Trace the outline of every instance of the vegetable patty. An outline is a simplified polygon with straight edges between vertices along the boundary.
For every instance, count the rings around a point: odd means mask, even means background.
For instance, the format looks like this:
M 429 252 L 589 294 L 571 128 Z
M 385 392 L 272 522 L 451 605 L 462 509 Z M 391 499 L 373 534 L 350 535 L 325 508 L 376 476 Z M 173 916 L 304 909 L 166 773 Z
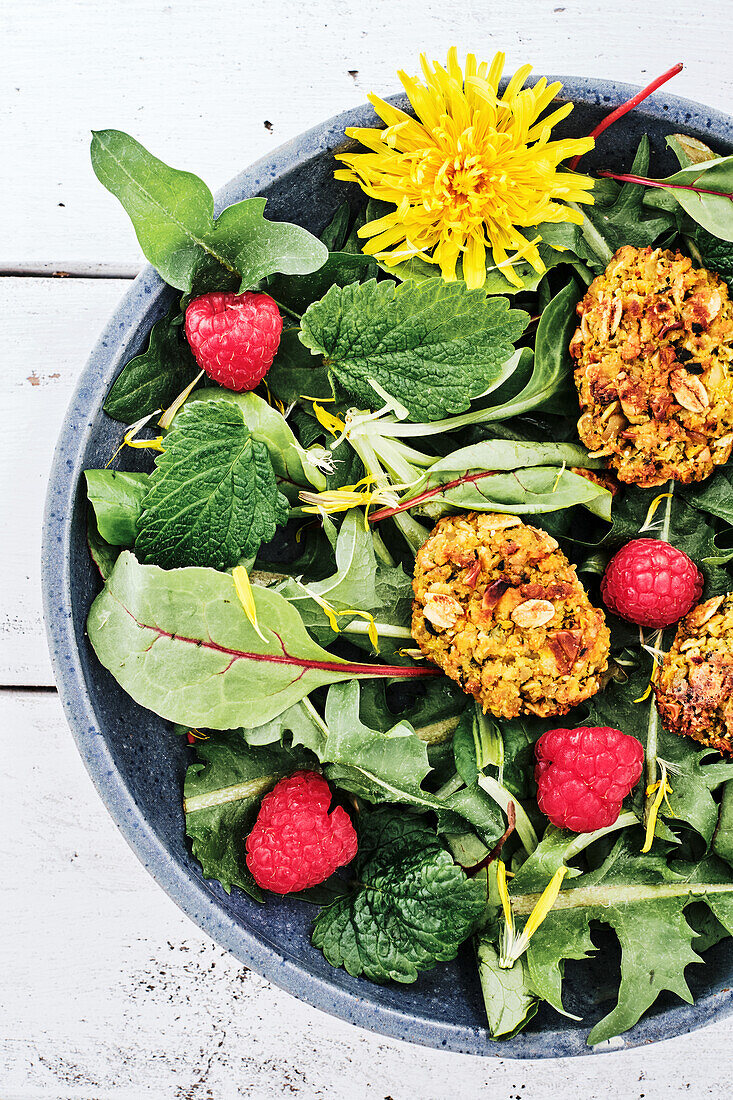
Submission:
M 593 608 L 575 572 L 553 538 L 510 515 L 472 513 L 442 518 L 418 553 L 413 584 L 414 594 L 412 632 L 422 652 L 497 717 L 512 718 L 524 713 L 542 716 L 560 715 L 598 692 L 609 655 L 609 633 L 602 611 Z
M 678 628 L 673 645 L 664 659 L 655 689 L 658 707 L 665 727 L 673 733 L 690 736 L 702 744 L 733 753 L 733 594 L 714 597 L 700 604 L 683 619 Z
M 733 444 L 733 308 L 725 282 L 716 274 L 693 267 L 690 259 L 677 252 L 625 246 L 617 251 L 605 272 L 594 280 L 577 308 L 581 321 L 569 347 L 576 362 L 575 379 L 582 411 L 578 426 L 580 438 L 596 456 L 608 456 L 621 481 L 649 487 L 674 479 L 686 484 L 710 477 L 715 467 L 728 462 Z

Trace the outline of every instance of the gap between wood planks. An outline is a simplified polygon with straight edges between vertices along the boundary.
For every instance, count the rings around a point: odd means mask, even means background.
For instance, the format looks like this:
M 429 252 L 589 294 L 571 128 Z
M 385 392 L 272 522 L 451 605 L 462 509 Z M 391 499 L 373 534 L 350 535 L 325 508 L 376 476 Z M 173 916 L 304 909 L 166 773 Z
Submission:
M 27 266 L 19 263 L 19 265 L 0 269 L 0 278 L 39 278 L 133 280 L 139 273 L 142 267 L 129 265 L 114 266 L 101 264 L 97 265 L 73 264 L 59 268 L 57 264 Z

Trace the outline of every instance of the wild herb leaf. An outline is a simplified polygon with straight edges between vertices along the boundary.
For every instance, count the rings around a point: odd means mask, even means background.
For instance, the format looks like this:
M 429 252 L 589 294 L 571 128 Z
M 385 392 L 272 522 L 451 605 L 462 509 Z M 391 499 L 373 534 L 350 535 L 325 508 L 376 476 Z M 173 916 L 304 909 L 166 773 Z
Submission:
M 141 145 L 128 135 L 116 130 L 94 132 L 91 148 L 92 165 L 97 178 L 120 201 L 132 220 L 138 240 L 144 253 L 166 282 L 183 291 L 191 290 L 197 270 L 205 263 L 211 270 L 238 274 L 241 292 L 273 273 L 304 274 L 315 271 L 327 260 L 327 248 L 300 226 L 268 221 L 262 216 L 267 200 L 258 197 L 248 199 L 227 208 L 215 220 L 213 196 L 204 182 L 191 173 L 175 170 L 153 156 Z
M 322 490 L 326 488 L 326 477 L 316 464 L 316 457 L 299 443 L 282 414 L 261 397 L 252 392 L 236 393 L 217 387 L 211 387 L 194 392 L 184 407 L 199 408 L 203 402 L 231 402 L 239 409 L 245 425 L 254 439 L 264 444 L 270 457 L 278 488 L 291 502 L 297 501 L 298 493 L 304 490 Z
M 236 731 L 249 745 L 256 746 L 270 745 L 280 743 L 287 737 L 293 746 L 302 746 L 317 754 L 321 751 L 327 731 L 323 720 L 308 699 L 303 699 L 272 720 L 253 728 L 242 728 Z
M 303 750 L 293 750 L 282 747 L 252 747 L 235 733 L 224 733 L 196 743 L 197 763 L 190 765 L 186 772 L 183 804 L 187 834 L 192 839 L 193 855 L 200 862 L 205 878 L 218 880 L 227 893 L 236 885 L 258 900 L 264 897 L 245 864 L 245 840 L 252 827 L 263 796 L 283 777 L 299 769 L 312 766 L 313 757 Z
M 100 536 L 93 510 L 89 509 L 87 517 L 87 543 L 92 559 L 105 583 L 111 573 L 119 553 L 119 547 L 112 545 Z
M 320 238 L 330 252 L 339 251 L 345 243 L 349 232 L 349 224 L 351 217 L 351 211 L 348 201 L 343 201 L 335 212 L 331 221 L 322 232 Z
M 131 424 L 157 409 L 165 410 L 194 378 L 199 370 L 185 337 L 179 305 L 176 301 L 165 317 L 155 323 L 151 330 L 147 349 L 127 363 L 113 384 L 104 404 L 104 411 L 112 418 L 127 424 Z
M 669 866 L 664 856 L 653 853 L 639 854 L 638 835 L 621 837 L 599 869 L 567 880 L 552 910 L 532 936 L 527 954 L 530 982 L 538 994 L 561 1012 L 562 959 L 584 957 L 595 949 L 588 932 L 589 921 L 596 920 L 612 926 L 621 944 L 621 981 L 617 1006 L 592 1029 L 587 1042 L 592 1045 L 603 1041 L 631 1027 L 665 989 L 689 1002 L 693 1001 L 683 973 L 689 963 L 702 961 L 691 946 L 695 932 L 685 918 L 684 908 L 692 902 L 704 900 L 718 918 L 733 932 L 733 878 L 720 862 L 711 858 L 689 866 Z M 525 894 L 526 885 L 532 884 L 533 860 L 531 856 L 513 879 L 510 892 L 515 913 L 527 916 L 536 899 L 536 893 Z
M 472 398 L 486 391 L 500 374 L 528 320 L 526 313 L 509 309 L 505 298 L 486 298 L 482 291 L 468 291 L 464 285 L 435 280 L 418 283 L 371 282 L 331 288 L 322 300 L 310 306 L 303 318 L 300 340 L 315 354 L 324 355 L 330 373 L 348 394 L 370 407 L 384 402 L 379 390 L 386 391 L 405 405 L 413 420 L 432 420 L 467 408 Z
M 157 458 L 139 521 L 135 548 L 143 560 L 171 568 L 195 564 L 224 569 L 234 565 L 243 557 L 256 555 L 262 542 L 271 540 L 278 525 L 286 523 L 290 513 L 287 499 L 280 492 L 266 445 L 252 437 L 239 407 L 229 400 L 194 402 L 183 407 L 165 438 L 165 449 Z
M 132 473 L 107 469 L 85 470 L 88 499 L 94 510 L 99 535 L 108 543 L 114 546 L 130 547 L 134 545 L 144 499 L 149 487 L 149 475 L 144 473 Z
M 729 290 L 733 295 L 733 243 L 722 240 L 708 232 L 702 226 L 698 226 L 694 236 L 694 241 L 700 253 L 704 266 L 720 275 L 728 285 Z
M 653 244 L 661 235 L 674 227 L 674 220 L 668 215 L 661 213 L 655 217 L 647 216 L 643 203 L 645 191 L 643 185 L 625 182 L 617 191 L 614 201 L 607 203 L 597 201 L 591 206 L 584 207 L 583 212 L 607 243 L 612 253 L 624 244 L 640 248 Z M 650 152 L 649 138 L 645 135 L 641 140 L 630 171 L 631 174 L 645 176 L 649 168 Z
M 468 821 L 486 841 L 493 844 L 504 830 L 503 818 L 497 805 L 476 786 L 440 798 L 430 793 L 421 786 L 430 770 L 426 743 L 418 738 L 409 722 L 401 721 L 385 732 L 369 729 L 361 720 L 359 714 L 359 684 L 354 682 L 336 685 L 329 689 L 324 720 L 329 732 L 318 757 L 326 764 L 325 774 L 337 785 L 373 803 L 400 802 L 420 810 L 436 812 L 441 831 L 459 831 Z
M 273 591 L 252 586 L 260 632 L 248 618 L 236 594 L 231 575 L 204 568 L 187 568 L 170 571 L 139 564 L 130 552 L 121 553 L 106 586 L 93 603 L 87 625 L 89 639 L 99 659 L 134 700 L 170 721 L 205 729 L 252 728 L 272 720 L 319 686 L 363 676 L 396 678 L 431 675 L 433 670 L 412 666 L 401 668 L 378 664 L 356 664 L 331 655 L 310 638 L 298 614 L 288 601 Z
M 407 983 L 415 981 L 419 973 L 456 956 L 459 946 L 470 934 L 483 909 L 485 900 L 482 888 L 456 865 L 428 825 L 403 811 L 379 810 L 359 816 L 359 848 L 354 867 L 356 885 L 350 894 L 320 911 L 315 922 L 313 941 L 333 966 L 344 966 L 348 972 L 381 983 L 391 980 Z
M 334 394 L 328 371 L 321 357 L 315 357 L 300 341 L 298 327 L 284 329 L 275 359 L 267 375 L 267 385 L 271 393 L 286 406 L 305 397 L 319 401 L 332 401 Z

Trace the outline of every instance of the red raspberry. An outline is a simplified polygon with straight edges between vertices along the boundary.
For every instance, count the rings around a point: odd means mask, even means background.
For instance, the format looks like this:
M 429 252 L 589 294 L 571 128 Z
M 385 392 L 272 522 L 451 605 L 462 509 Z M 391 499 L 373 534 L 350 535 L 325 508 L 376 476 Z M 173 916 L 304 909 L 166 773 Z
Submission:
M 328 782 L 315 772 L 299 771 L 280 781 L 263 799 L 257 819 L 246 843 L 246 863 L 259 887 L 283 894 L 301 890 L 321 883 L 340 867 L 350 862 L 357 852 L 357 836 L 349 816 L 339 805 L 329 814 L 332 797 Z
M 275 301 L 266 294 L 248 292 L 241 294 L 226 292 L 211 292 L 195 299 L 188 305 L 185 318 L 186 337 L 198 364 L 208 376 L 232 391 L 249 391 L 256 387 L 270 368 L 279 345 L 282 328 L 282 319 Z
M 587 832 L 612 825 L 618 818 L 623 800 L 640 778 L 644 754 L 642 744 L 635 738 L 609 727 L 582 727 L 575 729 L 555 729 L 547 732 L 537 741 L 535 776 L 538 788 L 537 805 L 555 826 L 578 832 Z
M 678 622 L 700 599 L 704 583 L 702 575 L 696 565 L 685 553 L 663 541 L 642 538 L 630 542 L 617 552 L 608 564 L 601 583 L 601 594 L 606 605 L 614 614 L 643 627 L 660 629 Z

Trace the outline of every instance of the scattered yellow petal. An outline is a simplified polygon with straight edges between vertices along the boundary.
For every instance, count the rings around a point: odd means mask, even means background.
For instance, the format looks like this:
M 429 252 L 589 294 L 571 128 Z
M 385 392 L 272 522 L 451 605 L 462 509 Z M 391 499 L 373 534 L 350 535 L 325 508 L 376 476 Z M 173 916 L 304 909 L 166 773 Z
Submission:
M 334 436 L 341 434 L 345 429 L 345 422 L 322 407 L 321 405 L 314 401 L 313 408 L 316 417 L 321 425 Z
M 155 416 L 162 410 L 157 409 L 141 418 L 128 428 L 120 445 L 108 461 L 105 468 L 108 468 L 125 445 L 135 449 L 150 449 L 162 452 L 164 449 L 162 445 L 162 435 L 150 440 L 137 440 L 136 437 L 138 432 Z
M 169 428 L 175 416 L 205 372 L 202 369 L 199 373 L 191 382 L 175 399 L 165 411 L 158 421 L 158 425 L 165 430 Z
M 362 250 L 390 267 L 414 255 L 439 265 L 445 280 L 455 280 L 458 260 L 462 259 L 462 274 L 469 288 L 485 285 L 488 250 L 508 280 L 518 287 L 523 283 L 511 266 L 524 259 L 538 274 L 546 270 L 538 249 L 540 237 L 527 238 L 521 230 L 546 222 L 581 222 L 583 215 L 566 203 L 592 202 L 592 179 L 560 168 L 562 161 L 593 148 L 593 138 L 551 140 L 551 129 L 573 109 L 569 103 L 541 118 L 563 86 L 541 79 L 531 88 L 523 87 L 532 69 L 527 65 L 517 71 L 500 97 L 498 88 L 505 57 L 498 53 L 490 65 L 469 53 L 462 68 L 455 48 L 449 49 L 446 67 L 421 55 L 422 79 L 398 73 L 417 119 L 372 94 L 368 98 L 385 125 L 384 129 L 350 128 L 347 135 L 360 141 L 366 151 L 336 154 L 345 167 L 335 172 L 336 178 L 358 183 L 368 196 L 394 205 L 394 209 L 359 229 L 359 236 L 367 240 Z
M 652 502 L 649 507 L 646 515 L 644 523 L 639 529 L 640 533 L 652 529 L 652 521 L 663 500 L 672 498 L 673 494 L 668 492 L 658 495 Z
M 263 642 L 267 641 L 259 628 L 253 591 L 247 571 L 243 566 L 236 566 L 232 572 L 232 576 L 236 593 L 248 619 Z
M 499 965 L 502 969 L 509 969 L 526 950 L 532 937 L 554 906 L 564 878 L 568 871 L 568 867 L 563 865 L 555 873 L 532 910 L 522 932 L 516 933 L 513 913 L 506 883 L 506 870 L 502 860 L 497 860 L 497 884 L 504 914 L 505 923 L 501 939 Z
M 654 783 L 648 785 L 646 791 L 647 799 L 656 794 L 650 806 L 648 805 L 644 845 L 641 850 L 644 854 L 650 851 L 654 839 L 656 823 L 662 802 L 666 801 L 669 810 L 673 813 L 668 797 L 668 793 L 673 793 L 673 789 L 669 783 L 666 762 L 659 760 L 662 773 L 661 779 Z

